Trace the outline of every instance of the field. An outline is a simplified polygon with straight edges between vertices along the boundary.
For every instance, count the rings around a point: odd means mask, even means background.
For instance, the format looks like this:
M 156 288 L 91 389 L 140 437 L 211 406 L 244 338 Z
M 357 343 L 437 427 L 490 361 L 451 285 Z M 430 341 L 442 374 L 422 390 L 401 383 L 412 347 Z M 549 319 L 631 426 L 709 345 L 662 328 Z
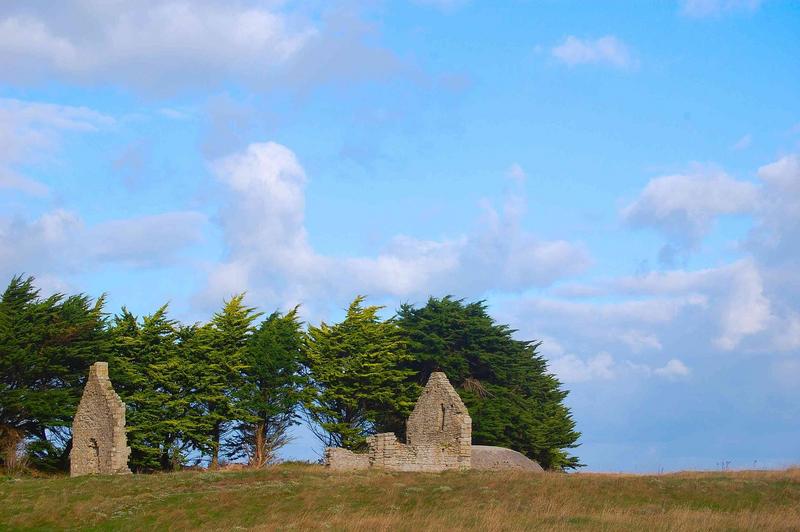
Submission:
M 536 474 L 474 472 L 435 474 L 406 474 L 382 472 L 333 473 L 314 465 L 287 464 L 259 471 L 201 472 L 110 477 L 0 479 L 0 530 L 74 528 L 117 530 L 169 529 L 180 530 L 210 529 L 305 530 L 443 530 L 466 529 L 489 530 L 800 530 L 800 470 L 682 473 L 655 476 L 604 474 Z

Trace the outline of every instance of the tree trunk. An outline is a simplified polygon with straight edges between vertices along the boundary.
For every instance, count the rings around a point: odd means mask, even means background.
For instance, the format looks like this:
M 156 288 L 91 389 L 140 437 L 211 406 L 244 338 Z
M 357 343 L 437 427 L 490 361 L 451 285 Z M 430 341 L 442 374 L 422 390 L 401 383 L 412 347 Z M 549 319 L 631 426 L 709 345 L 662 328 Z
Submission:
M 65 471 L 70 471 L 70 457 L 74 439 L 70 437 L 61 454 L 59 461 L 61 469 Z
M 162 471 L 170 471 L 170 458 L 169 454 L 170 446 L 165 444 L 162 448 L 161 455 L 159 459 L 159 464 Z
M 0 452 L 2 452 L 5 469 L 9 471 L 15 470 L 18 466 L 18 457 L 19 445 L 23 438 L 23 434 L 20 430 L 10 427 L 0 427 Z
M 266 424 L 262 421 L 256 422 L 254 433 L 254 456 L 252 460 L 252 465 L 257 468 L 262 468 L 266 461 L 266 451 L 265 447 L 266 439 L 265 432 Z
M 211 462 L 208 469 L 219 469 L 219 459 L 220 437 L 221 428 L 219 423 L 215 423 L 212 433 L 212 453 Z

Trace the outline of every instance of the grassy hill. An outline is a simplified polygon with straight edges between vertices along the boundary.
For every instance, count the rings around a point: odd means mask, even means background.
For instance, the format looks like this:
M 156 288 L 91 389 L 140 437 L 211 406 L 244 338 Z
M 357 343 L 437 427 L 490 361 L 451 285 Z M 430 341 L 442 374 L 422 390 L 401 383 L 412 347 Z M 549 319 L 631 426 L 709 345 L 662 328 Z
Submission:
M 538 474 L 473 472 L 436 474 L 408 474 L 381 472 L 333 473 L 319 466 L 287 464 L 260 471 L 204 472 L 106 477 L 27 479 L 0 478 L 0 526 L 2 530 L 32 528 L 80 528 L 126 530 L 159 529 L 255 529 L 278 530 L 318 529 L 349 530 L 406 530 L 437 529 L 521 530 L 535 528 L 551 530 L 692 530 L 703 529 L 800 530 L 800 469 L 777 471 L 683 473 L 655 476 L 600 474 Z

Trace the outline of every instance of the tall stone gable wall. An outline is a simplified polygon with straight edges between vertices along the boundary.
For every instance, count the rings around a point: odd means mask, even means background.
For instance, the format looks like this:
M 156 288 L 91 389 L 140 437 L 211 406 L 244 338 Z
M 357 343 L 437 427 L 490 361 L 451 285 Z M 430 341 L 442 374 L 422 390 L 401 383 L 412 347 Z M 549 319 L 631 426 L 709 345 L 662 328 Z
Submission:
M 407 445 L 415 450 L 417 463 L 429 465 L 434 468 L 441 465 L 445 469 L 470 468 L 471 446 L 471 418 L 466 407 L 444 373 L 435 371 L 431 376 L 406 424 Z
M 74 419 L 72 429 L 73 441 L 70 456 L 70 476 L 93 474 L 124 474 L 131 473 L 127 465 L 130 449 L 127 445 L 125 429 L 125 406 L 114 390 L 108 376 L 108 366 L 106 362 L 97 362 L 91 366 L 88 379 Z
M 368 438 L 369 451 L 365 454 L 357 454 L 344 449 L 330 448 L 326 451 L 326 464 L 333 469 L 348 470 L 373 467 L 402 471 L 426 471 L 435 472 L 450 469 L 469 469 L 471 462 L 471 419 L 465 406 L 443 372 L 433 372 L 430 377 L 407 422 L 407 440 L 405 444 L 398 442 L 394 433 L 381 433 Z

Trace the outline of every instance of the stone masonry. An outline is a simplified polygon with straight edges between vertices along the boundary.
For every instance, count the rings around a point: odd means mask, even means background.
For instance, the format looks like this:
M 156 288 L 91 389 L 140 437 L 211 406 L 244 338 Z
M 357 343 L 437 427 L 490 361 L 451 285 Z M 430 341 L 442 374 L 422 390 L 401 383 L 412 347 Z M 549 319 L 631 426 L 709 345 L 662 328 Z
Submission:
M 70 476 L 93 474 L 129 474 L 130 470 L 127 465 L 130 449 L 127 445 L 125 429 L 125 406 L 114 390 L 108 376 L 108 364 L 104 362 L 97 362 L 91 366 L 87 382 L 73 422 L 72 430 L 73 440 L 70 455 Z
M 406 424 L 406 444 L 400 443 L 394 433 L 381 433 L 368 438 L 369 451 L 365 454 L 359 454 L 340 448 L 327 448 L 324 461 L 330 468 L 342 470 L 365 469 L 370 467 L 401 471 L 421 471 L 436 472 L 451 469 L 469 469 L 471 462 L 471 419 L 466 407 L 444 373 L 435 371 L 430 377 Z

